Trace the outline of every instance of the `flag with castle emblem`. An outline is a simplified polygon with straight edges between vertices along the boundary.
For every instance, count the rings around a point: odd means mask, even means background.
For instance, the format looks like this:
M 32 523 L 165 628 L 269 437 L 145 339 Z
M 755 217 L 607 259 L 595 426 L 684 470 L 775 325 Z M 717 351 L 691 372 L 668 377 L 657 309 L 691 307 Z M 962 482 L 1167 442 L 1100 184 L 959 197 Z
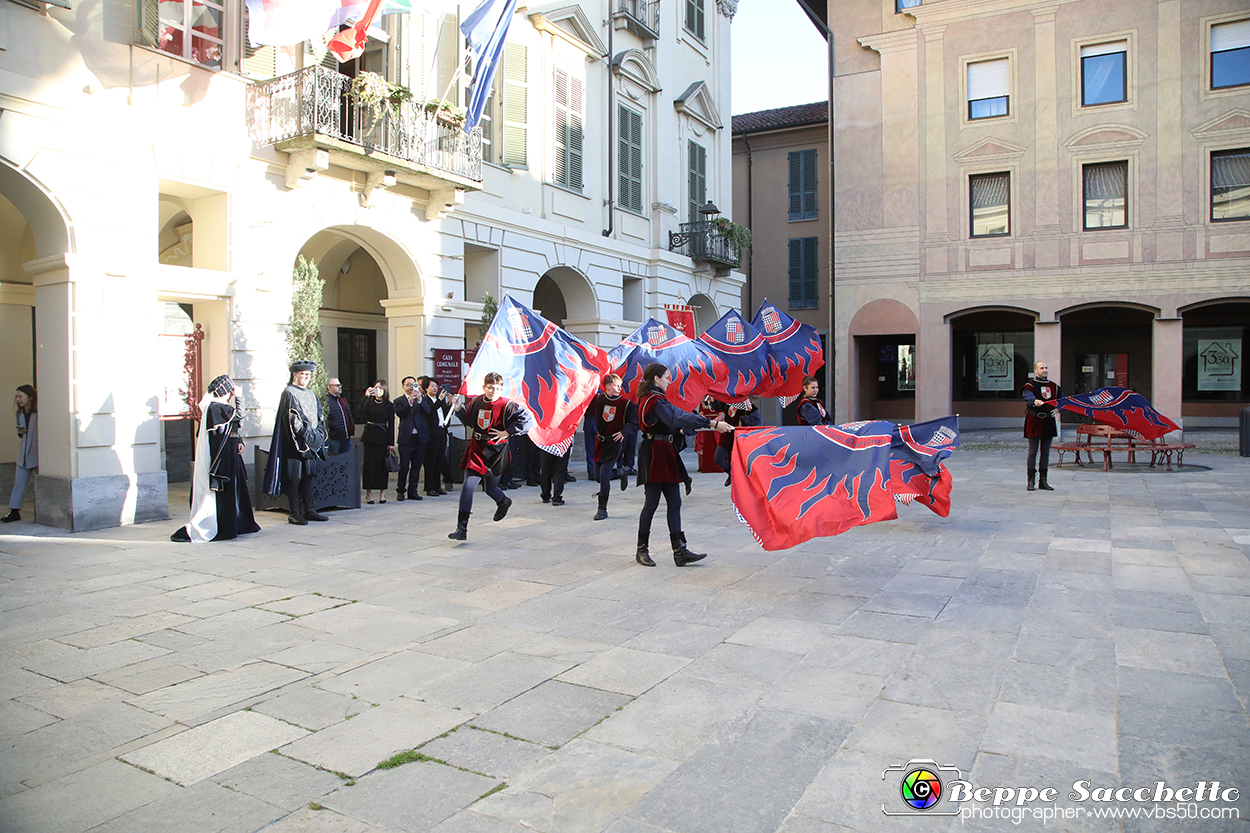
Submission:
M 906 426 L 895 426 L 891 442 L 891 486 L 897 501 L 908 505 L 914 501 L 929 507 L 932 511 L 942 517 L 950 516 L 952 477 L 942 462 L 959 446 L 959 431 L 957 414 Z
M 765 380 L 755 392 L 761 395 L 782 397 L 784 403 L 801 395 L 803 378 L 814 374 L 824 363 L 824 348 L 814 327 L 796 321 L 766 300 L 761 305 L 752 322 L 753 327 L 762 334 L 768 346 L 768 358 Z
M 685 410 L 695 410 L 712 385 L 728 375 L 724 362 L 701 342 L 688 338 L 669 325 L 650 319 L 644 324 L 608 353 L 612 371 L 621 376 L 623 391 L 628 398 L 635 399 L 647 364 L 658 363 L 665 365 L 670 372 L 671 382 L 666 392 L 666 398 L 675 405 Z
M 727 371 L 723 378 L 719 378 L 709 389 L 709 393 L 727 402 L 740 400 L 755 392 L 766 380 L 770 353 L 765 337 L 748 323 L 737 310 L 731 309 L 697 339 L 722 361 Z
M 1118 387 L 1105 387 L 1092 392 L 1058 399 L 1055 404 L 1061 409 L 1087 416 L 1097 422 L 1134 433 L 1147 440 L 1157 439 L 1173 431 L 1181 430 L 1179 425 L 1153 408 L 1147 399 L 1134 391 Z

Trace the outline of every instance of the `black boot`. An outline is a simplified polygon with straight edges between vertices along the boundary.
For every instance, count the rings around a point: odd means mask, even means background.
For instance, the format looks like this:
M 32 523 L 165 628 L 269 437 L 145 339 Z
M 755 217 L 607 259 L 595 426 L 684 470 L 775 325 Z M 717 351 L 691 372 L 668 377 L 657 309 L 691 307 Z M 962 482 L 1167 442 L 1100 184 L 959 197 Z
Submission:
M 598 509 L 593 518 L 595 520 L 599 520 L 608 519 L 607 506 L 608 498 L 606 494 L 600 494 L 598 501 Z
M 454 540 L 467 540 L 467 525 L 471 513 L 460 511 L 458 514 L 457 526 L 456 530 L 448 535 L 448 538 Z
M 0 523 L 7 523 L 21 520 L 20 512 L 16 509 L 11 509 L 9 514 L 0 519 Z
M 623 469 L 619 476 L 620 489 L 623 491 L 627 488 L 629 475 L 628 470 Z
M 1028 472 L 1028 480 L 1026 490 L 1029 491 L 1035 491 L 1035 472 Z
M 644 566 L 652 567 L 656 566 L 654 562 L 649 555 L 649 543 L 648 545 L 649 534 L 640 532 L 638 538 L 637 548 L 635 558 L 637 563 Z
M 687 548 L 684 533 L 670 534 L 674 555 L 674 561 L 677 566 L 683 566 L 700 560 L 706 557 L 706 554 L 699 554 L 691 552 Z
M 1040 471 L 1037 488 L 1041 490 L 1054 491 L 1053 487 L 1049 486 L 1047 478 L 1048 472 L 1045 470 Z
M 503 502 L 497 504 L 497 509 L 492 519 L 497 522 L 503 519 L 507 514 L 513 502 L 510 498 L 505 497 Z
M 288 490 L 288 498 L 289 514 L 288 523 L 298 525 L 307 525 L 308 521 L 304 518 L 302 502 L 296 490 Z
M 313 503 L 309 500 L 302 501 L 303 511 L 303 516 L 306 521 L 323 522 L 328 521 L 328 517 L 323 514 L 319 513 L 313 508 Z

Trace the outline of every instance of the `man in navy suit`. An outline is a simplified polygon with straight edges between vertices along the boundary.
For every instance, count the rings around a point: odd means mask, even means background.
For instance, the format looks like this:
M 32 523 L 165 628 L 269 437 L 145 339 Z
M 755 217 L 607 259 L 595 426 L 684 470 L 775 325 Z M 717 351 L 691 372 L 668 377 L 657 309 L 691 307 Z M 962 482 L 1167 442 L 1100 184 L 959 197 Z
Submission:
M 396 415 L 400 464 L 396 488 L 397 500 L 423 500 L 418 488 L 420 470 L 425 458 L 425 447 L 429 440 L 428 418 L 432 410 L 431 402 L 418 387 L 414 377 L 406 376 L 402 382 L 404 393 L 393 401 Z

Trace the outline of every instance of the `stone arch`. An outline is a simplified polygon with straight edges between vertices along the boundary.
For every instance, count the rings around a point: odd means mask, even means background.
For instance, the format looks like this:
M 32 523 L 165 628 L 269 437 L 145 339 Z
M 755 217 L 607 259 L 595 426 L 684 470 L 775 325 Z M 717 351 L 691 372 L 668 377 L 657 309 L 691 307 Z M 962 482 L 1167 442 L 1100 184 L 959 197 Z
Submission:
M 920 331 L 916 315 L 910 307 L 896 299 L 880 298 L 863 305 L 854 315 L 848 329 L 851 406 L 852 419 L 888 419 L 896 421 L 908 421 L 916 417 L 916 346 Z
M 548 269 L 535 285 L 533 300 L 535 310 L 556 323 L 563 326 L 566 322 L 591 322 L 599 317 L 597 300 L 591 283 L 585 274 L 576 268 L 564 265 L 558 265 Z M 543 304 L 551 304 L 550 311 L 560 314 L 558 320 L 546 315 L 541 308 Z
M 43 185 L 10 165 L 7 160 L 0 158 L 0 195 L 9 201 L 24 219 L 34 234 L 36 259 L 52 257 L 73 251 L 72 225 L 66 212 Z
M 909 332 L 914 333 L 919 331 L 918 319 L 912 309 L 898 300 L 882 298 L 870 302 L 859 309 L 854 316 L 849 326 L 849 335 L 854 336 Z
M 707 294 L 696 293 L 689 299 L 688 304 L 693 308 L 694 314 L 696 335 L 701 334 L 721 317 L 714 301 Z

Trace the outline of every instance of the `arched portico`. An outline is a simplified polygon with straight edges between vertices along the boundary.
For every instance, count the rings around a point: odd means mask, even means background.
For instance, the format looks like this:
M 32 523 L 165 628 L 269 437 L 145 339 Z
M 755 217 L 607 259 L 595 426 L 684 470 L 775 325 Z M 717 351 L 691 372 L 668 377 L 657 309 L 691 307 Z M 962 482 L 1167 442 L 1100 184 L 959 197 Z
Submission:
M 851 420 L 874 419 L 911 420 L 916 418 L 917 386 L 923 375 L 918 373 L 917 336 L 920 330 L 916 315 L 908 306 L 894 299 L 883 298 L 872 301 L 860 308 L 853 317 L 848 329 L 850 361 Z
M 591 283 L 581 271 L 565 265 L 549 268 L 535 284 L 533 295 L 533 309 L 544 317 L 589 342 L 595 343 L 599 316 L 598 304 Z
M 714 302 L 708 295 L 697 293 L 690 297 L 688 304 L 693 308 L 695 323 L 695 332 L 692 337 L 702 333 L 719 319 L 720 315 Z

